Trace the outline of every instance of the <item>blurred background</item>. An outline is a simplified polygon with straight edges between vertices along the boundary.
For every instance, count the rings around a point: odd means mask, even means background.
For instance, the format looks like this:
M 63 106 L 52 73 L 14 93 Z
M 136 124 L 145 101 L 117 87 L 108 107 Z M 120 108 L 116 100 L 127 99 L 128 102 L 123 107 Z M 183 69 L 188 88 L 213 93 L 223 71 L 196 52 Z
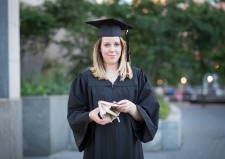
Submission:
M 224 135 L 225 129 L 223 122 L 225 118 L 225 29 L 225 1 L 221 0 L 75 0 L 1 0 L 0 5 L 0 14 L 3 15 L 0 21 L 0 37 L 1 41 L 0 56 L 0 158 L 5 159 L 27 159 L 43 156 L 47 158 L 56 153 L 68 150 L 74 150 L 72 155 L 57 156 L 54 158 L 68 159 L 74 157 L 77 151 L 72 134 L 66 119 L 68 94 L 72 80 L 82 71 L 92 66 L 92 52 L 93 46 L 98 37 L 98 30 L 86 24 L 85 21 L 104 18 L 115 18 L 136 27 L 129 31 L 129 35 L 131 50 L 131 62 L 132 66 L 140 68 L 145 72 L 154 88 L 160 103 L 160 127 L 154 143 L 144 147 L 146 157 L 160 159 L 168 158 L 197 159 L 201 158 L 210 159 L 220 159 L 224 158 L 225 139 Z M 147 153 L 153 151 L 159 151 L 159 153 Z M 206 151 L 206 146 L 211 145 Z M 82 158 L 80 154 L 76 158 Z M 176 150 L 171 152 L 167 150 Z
M 164 0 L 92 0 L 75 1 L 67 0 L 56 0 L 52 1 L 36 0 L 20 0 L 20 25 L 21 67 L 22 95 L 38 95 L 63 94 L 68 93 L 69 84 L 74 77 L 82 70 L 92 65 L 92 51 L 93 45 L 97 37 L 97 29 L 90 28 L 85 22 L 89 20 L 112 17 L 126 22 L 136 27 L 129 32 L 131 45 L 131 51 L 132 65 L 141 68 L 148 76 L 154 86 L 161 87 L 166 95 L 183 94 L 185 101 L 190 94 L 202 94 L 224 95 L 225 73 L 224 74 L 225 64 L 223 61 L 225 60 L 225 35 L 224 31 L 225 25 L 224 21 L 225 11 L 225 7 L 223 1 L 203 0 L 188 1 Z

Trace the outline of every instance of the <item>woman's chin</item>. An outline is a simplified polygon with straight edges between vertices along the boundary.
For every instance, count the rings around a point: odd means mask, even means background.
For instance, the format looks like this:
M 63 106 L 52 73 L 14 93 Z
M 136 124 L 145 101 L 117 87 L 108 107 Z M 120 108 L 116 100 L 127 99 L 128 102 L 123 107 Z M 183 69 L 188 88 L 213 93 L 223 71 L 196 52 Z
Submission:
M 111 65 L 115 65 L 119 62 L 115 60 L 114 61 L 110 61 L 106 62 L 106 64 Z

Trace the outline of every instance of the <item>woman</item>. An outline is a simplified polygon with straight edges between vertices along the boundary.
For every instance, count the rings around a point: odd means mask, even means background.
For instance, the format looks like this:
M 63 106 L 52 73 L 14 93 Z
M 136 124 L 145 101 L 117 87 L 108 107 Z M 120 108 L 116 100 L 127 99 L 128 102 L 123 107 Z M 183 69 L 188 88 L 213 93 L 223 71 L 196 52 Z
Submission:
M 84 151 L 83 159 L 143 159 L 143 152 L 141 142 L 147 142 L 152 140 L 158 128 L 159 105 L 149 81 L 141 70 L 136 68 L 130 68 L 129 59 L 126 43 L 122 38 L 122 30 L 131 29 L 134 27 L 114 19 L 106 19 L 102 20 L 86 22 L 100 29 L 99 38 L 94 46 L 93 55 L 93 67 L 79 74 L 73 82 L 71 87 L 68 104 L 68 120 L 74 135 L 75 140 L 79 151 Z M 108 117 L 102 118 L 99 114 L 98 100 L 99 102 L 101 100 L 109 102 L 114 102 L 120 106 L 115 107 L 120 114 L 119 116 L 120 122 L 117 120 L 112 120 Z

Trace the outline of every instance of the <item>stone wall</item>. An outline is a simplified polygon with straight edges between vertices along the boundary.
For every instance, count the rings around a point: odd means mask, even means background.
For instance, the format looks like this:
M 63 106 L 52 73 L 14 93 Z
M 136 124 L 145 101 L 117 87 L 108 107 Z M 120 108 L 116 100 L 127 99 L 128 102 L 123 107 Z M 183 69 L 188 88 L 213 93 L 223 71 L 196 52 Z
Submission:
M 24 156 L 48 156 L 55 153 L 68 149 L 70 140 L 70 132 L 69 125 L 67 121 L 67 106 L 68 96 L 48 96 L 44 97 L 40 96 L 34 96 L 30 97 L 22 97 L 23 109 L 23 144 Z
M 154 151 L 171 150 L 175 150 L 180 148 L 182 144 L 182 122 L 181 124 L 182 116 L 181 111 L 177 106 L 170 104 L 171 113 L 170 113 L 169 117 L 165 120 L 160 120 L 159 123 L 159 128 L 157 132 L 153 141 L 147 143 L 143 143 L 143 150 L 146 151 Z
M 4 99 L 0 99 L 0 148 L 0 159 L 21 159 L 23 158 L 22 149 L 22 122 L 21 101 L 20 99 L 14 100 Z

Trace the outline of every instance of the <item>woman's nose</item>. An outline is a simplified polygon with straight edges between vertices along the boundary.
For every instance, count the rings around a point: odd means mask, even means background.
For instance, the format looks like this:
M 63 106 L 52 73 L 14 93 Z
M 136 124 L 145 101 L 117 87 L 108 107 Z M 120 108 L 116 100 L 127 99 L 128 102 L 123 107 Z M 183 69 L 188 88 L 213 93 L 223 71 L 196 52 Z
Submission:
M 111 46 L 110 47 L 110 51 L 115 51 L 115 47 L 113 45 Z

